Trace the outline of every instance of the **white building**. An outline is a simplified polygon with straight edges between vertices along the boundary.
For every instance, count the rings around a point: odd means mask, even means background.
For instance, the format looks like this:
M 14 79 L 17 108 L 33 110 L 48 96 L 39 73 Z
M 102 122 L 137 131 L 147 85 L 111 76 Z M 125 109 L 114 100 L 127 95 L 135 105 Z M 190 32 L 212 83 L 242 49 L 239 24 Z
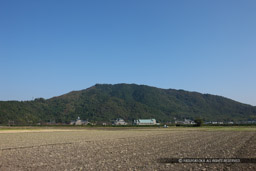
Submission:
M 140 120 L 136 120 L 133 122 L 137 125 L 157 125 L 156 120 L 157 119 L 138 119 Z
M 71 120 L 70 125 L 87 125 L 89 122 L 85 120 L 81 120 L 79 116 L 76 121 L 72 121 Z
M 196 123 L 192 120 L 188 119 L 184 119 L 184 124 L 194 124 Z
M 187 124 L 185 125 L 190 124 L 194 124 L 196 123 L 192 120 L 188 119 L 184 119 L 184 121 L 175 121 L 175 124 Z
M 114 125 L 127 125 L 127 124 L 123 119 L 119 118 L 114 121 Z

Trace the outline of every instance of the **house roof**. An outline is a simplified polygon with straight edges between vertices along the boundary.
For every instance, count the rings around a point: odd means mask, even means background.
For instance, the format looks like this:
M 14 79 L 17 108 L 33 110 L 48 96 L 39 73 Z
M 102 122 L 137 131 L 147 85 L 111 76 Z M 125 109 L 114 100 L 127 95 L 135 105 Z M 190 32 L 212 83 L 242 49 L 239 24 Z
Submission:
M 138 122 L 143 123 L 151 123 L 155 121 L 155 119 L 139 119 Z

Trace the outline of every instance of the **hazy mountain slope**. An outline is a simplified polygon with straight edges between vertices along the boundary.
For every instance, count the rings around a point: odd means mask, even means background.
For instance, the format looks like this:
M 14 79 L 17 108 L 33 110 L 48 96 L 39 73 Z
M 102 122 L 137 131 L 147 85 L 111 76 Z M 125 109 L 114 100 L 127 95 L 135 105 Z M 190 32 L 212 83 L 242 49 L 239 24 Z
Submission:
M 64 95 L 46 100 L 42 99 L 37 99 L 33 101 L 23 102 L 0 102 L 0 122 L 5 123 L 9 120 L 14 120 L 19 123 L 34 122 L 44 122 L 48 120 L 56 120 L 56 122 L 68 122 L 79 116 L 83 119 L 88 119 L 92 121 L 109 121 L 119 117 L 129 120 L 140 118 L 155 118 L 159 121 L 167 121 L 172 120 L 174 116 L 179 119 L 186 118 L 193 118 L 200 117 L 206 120 L 220 121 L 223 120 L 241 120 L 256 119 L 256 107 L 240 103 L 223 97 L 180 90 L 168 89 L 161 89 L 144 85 L 126 84 L 118 84 L 114 85 L 104 84 L 96 84 L 96 85 L 87 89 L 79 91 L 74 91 Z

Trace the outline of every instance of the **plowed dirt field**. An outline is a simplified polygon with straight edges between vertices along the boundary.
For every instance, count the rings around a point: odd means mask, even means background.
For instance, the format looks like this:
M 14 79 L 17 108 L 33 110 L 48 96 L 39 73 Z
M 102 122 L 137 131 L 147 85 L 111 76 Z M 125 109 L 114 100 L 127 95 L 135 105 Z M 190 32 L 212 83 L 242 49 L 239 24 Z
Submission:
M 230 129 L 230 130 L 195 129 L 163 128 L 125 129 L 120 129 L 71 129 L 25 130 L 8 130 L 0 131 L 0 171 L 30 170 L 39 170 L 43 171 L 48 170 L 256 170 L 256 163 L 159 163 L 159 158 L 256 158 L 256 133 L 255 129 L 243 131 Z

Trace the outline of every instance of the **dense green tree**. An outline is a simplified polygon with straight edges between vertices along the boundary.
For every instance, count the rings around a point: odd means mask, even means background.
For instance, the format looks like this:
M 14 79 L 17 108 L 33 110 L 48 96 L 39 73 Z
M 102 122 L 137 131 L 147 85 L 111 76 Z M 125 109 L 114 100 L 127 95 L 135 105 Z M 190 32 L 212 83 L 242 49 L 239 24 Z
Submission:
M 199 127 L 202 126 L 203 122 L 204 121 L 200 118 L 197 118 L 193 121 L 195 122 L 195 126 Z

